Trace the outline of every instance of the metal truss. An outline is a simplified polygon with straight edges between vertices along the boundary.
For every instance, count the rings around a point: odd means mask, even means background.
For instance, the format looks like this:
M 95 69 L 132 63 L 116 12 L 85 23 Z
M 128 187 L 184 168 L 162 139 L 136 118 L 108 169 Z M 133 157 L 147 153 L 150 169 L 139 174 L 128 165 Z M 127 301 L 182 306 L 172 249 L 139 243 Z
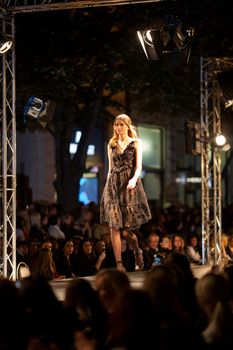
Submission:
M 0 277 L 2 276 L 14 280 L 16 279 L 16 120 L 15 105 L 16 101 L 15 70 L 15 47 L 13 43 L 12 48 L 2 55 L 0 55 L 0 62 L 2 66 L 2 71 L 0 71 L 0 82 L 2 90 L 0 105 L 0 125 L 1 129 L 0 144 Z M 67 0 L 63 1 L 49 0 L 0 0 L 0 33 L 5 34 L 11 37 L 14 44 L 15 38 L 15 26 L 14 15 L 19 13 L 45 11 L 91 7 L 110 6 L 131 4 L 159 2 L 163 0 L 98 0 L 94 1 L 82 0 Z
M 201 72 L 200 80 L 201 88 L 200 96 L 201 112 L 201 158 L 202 194 L 202 263 L 211 263 L 218 265 L 221 261 L 221 242 L 222 218 L 221 166 L 221 150 L 214 146 L 213 139 L 217 134 L 221 134 L 221 108 L 220 104 L 221 92 L 216 76 L 220 72 L 228 69 L 233 68 L 233 59 L 225 58 L 201 58 L 200 66 Z
M 111 6 L 124 5 L 130 5 L 142 3 L 152 3 L 159 2 L 167 0 L 94 0 L 68 0 L 64 1 L 52 0 L 8 0 L 2 1 L 4 4 L 3 6 L 13 13 L 20 13 L 41 11 L 58 10 L 82 8 L 93 7 Z
M 0 157 L 0 231 L 1 249 L 0 253 L 2 259 L 0 263 L 0 276 L 9 277 L 9 279 L 15 279 L 16 275 L 16 133 L 15 110 L 15 54 L 14 43 L 13 48 L 5 53 L 0 58 L 2 66 L 2 71 L 0 74 L 0 80 L 2 88 L 0 111 L 1 140 Z M 3 13 L 3 15 L 0 19 L 2 33 L 7 35 L 14 39 L 14 16 Z

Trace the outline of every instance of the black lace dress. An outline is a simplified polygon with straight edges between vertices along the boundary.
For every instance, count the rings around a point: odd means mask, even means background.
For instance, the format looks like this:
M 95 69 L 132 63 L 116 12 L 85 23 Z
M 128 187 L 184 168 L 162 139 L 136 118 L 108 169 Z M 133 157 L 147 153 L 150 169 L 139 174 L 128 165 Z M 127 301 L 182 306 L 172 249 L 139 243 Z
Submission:
M 101 223 L 108 223 L 110 227 L 117 229 L 133 230 L 138 228 L 151 219 L 151 215 L 144 189 L 140 178 L 138 178 L 135 188 L 130 190 L 127 189 L 128 181 L 134 176 L 136 161 L 136 155 L 135 142 L 132 140 L 121 154 L 117 147 L 112 147 L 113 165 L 105 186 L 100 203 L 100 219 Z

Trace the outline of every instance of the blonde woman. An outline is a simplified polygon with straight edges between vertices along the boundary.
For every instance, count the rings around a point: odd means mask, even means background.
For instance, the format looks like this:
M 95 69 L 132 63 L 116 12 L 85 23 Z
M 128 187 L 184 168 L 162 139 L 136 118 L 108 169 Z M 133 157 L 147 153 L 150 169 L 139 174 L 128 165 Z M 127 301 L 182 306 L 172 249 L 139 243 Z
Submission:
M 132 231 L 139 228 L 143 224 L 151 219 L 151 215 L 147 200 L 140 177 L 142 166 L 142 142 L 137 136 L 135 129 L 132 124 L 130 117 L 124 114 L 120 114 L 115 119 L 113 127 L 113 135 L 108 144 L 108 153 L 109 169 L 106 184 L 103 193 L 100 205 L 100 219 L 101 223 L 108 223 L 110 227 L 111 240 L 117 267 L 118 270 L 126 271 L 122 263 L 121 248 L 121 233 L 130 243 L 135 251 L 136 263 L 139 268 L 142 268 L 143 264 L 142 252 L 138 244 L 137 236 Z

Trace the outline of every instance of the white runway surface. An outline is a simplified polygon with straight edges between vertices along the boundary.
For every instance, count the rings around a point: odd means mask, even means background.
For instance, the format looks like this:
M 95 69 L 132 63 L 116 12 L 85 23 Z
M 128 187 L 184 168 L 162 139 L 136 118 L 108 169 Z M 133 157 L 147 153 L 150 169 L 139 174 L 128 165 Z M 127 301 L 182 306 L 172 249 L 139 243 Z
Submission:
M 69 283 L 72 279 L 63 279 L 61 280 L 55 280 L 50 282 L 53 291 L 56 296 L 60 301 L 64 301 L 65 297 L 66 288 Z M 140 289 L 142 287 L 144 280 L 145 275 L 148 271 L 137 271 L 135 272 L 131 272 L 127 273 L 128 276 L 130 280 L 131 286 L 134 288 Z M 191 266 L 193 273 L 196 278 L 200 278 L 204 275 L 211 270 L 211 266 L 207 265 L 191 265 Z M 93 287 L 94 289 L 95 287 L 95 276 L 89 276 L 87 277 L 82 277 L 89 281 Z

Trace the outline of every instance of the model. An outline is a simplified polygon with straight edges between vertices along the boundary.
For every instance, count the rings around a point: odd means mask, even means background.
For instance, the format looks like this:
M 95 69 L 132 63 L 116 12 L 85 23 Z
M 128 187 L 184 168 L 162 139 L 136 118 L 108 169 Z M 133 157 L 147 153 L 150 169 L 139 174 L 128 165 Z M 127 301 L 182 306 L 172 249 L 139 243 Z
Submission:
M 132 124 L 130 117 L 124 114 L 120 114 L 115 119 L 113 126 L 113 135 L 108 144 L 108 153 L 109 169 L 107 179 L 100 203 L 100 219 L 101 223 L 108 223 L 110 227 L 111 240 L 117 267 L 120 270 L 125 270 L 122 262 L 121 253 L 121 234 L 130 243 L 134 250 L 137 264 L 139 268 L 143 268 L 143 261 L 142 252 L 139 247 L 137 237 L 133 231 L 151 219 L 151 215 L 150 210 L 142 184 L 140 176 L 142 168 L 142 142 L 137 136 L 135 129 Z

